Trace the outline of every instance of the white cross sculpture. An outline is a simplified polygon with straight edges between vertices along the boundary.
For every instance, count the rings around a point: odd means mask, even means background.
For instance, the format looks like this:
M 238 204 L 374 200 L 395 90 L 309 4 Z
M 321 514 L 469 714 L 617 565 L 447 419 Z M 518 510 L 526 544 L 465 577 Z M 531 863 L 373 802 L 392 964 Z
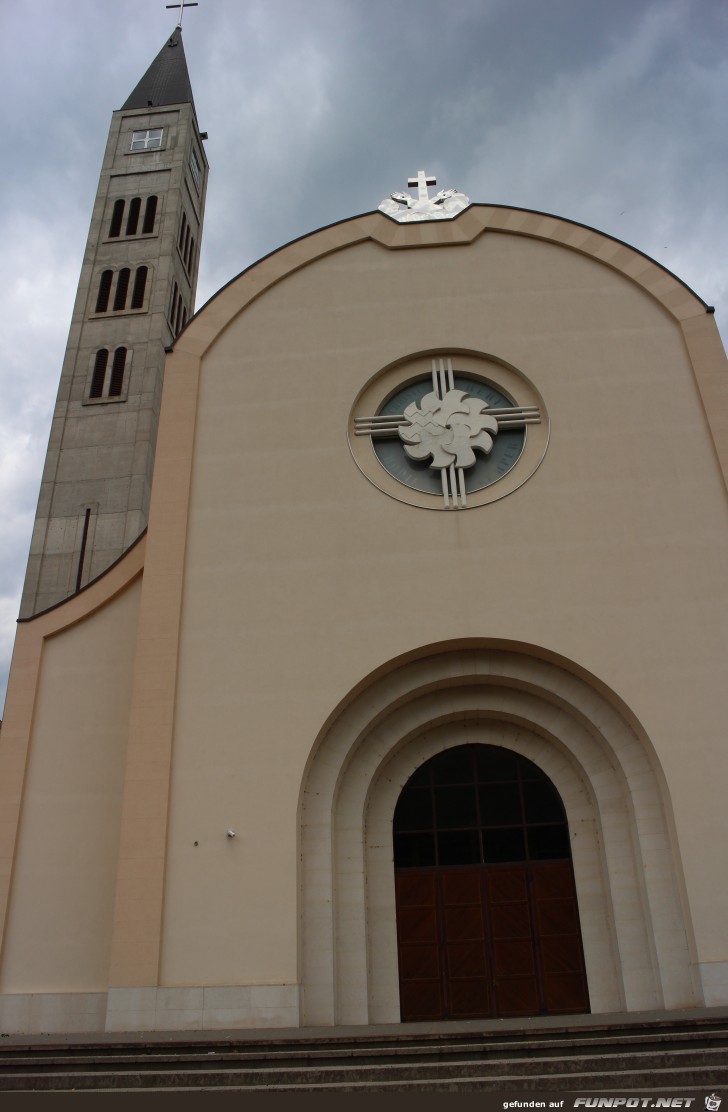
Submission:
M 427 186 L 436 185 L 436 177 L 426 174 L 424 170 L 419 170 L 416 177 L 408 177 L 408 187 L 418 189 L 418 195 L 416 199 L 407 193 L 395 191 L 379 205 L 378 209 L 399 222 L 407 222 L 452 219 L 470 204 L 469 198 L 454 188 L 439 191 L 434 197 L 430 198 Z
M 436 185 L 436 178 L 425 174 L 424 170 L 419 170 L 416 177 L 410 177 L 408 180 L 408 188 L 418 187 L 418 196 L 420 201 L 425 201 L 429 200 L 428 187 Z

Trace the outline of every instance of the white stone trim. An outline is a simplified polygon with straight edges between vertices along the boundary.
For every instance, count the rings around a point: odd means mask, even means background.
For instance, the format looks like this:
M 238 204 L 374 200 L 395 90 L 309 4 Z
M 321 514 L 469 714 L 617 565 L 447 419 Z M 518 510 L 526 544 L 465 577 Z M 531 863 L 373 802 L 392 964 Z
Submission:
M 105 992 L 92 993 L 52 993 L 0 994 L 0 1031 L 4 1034 L 80 1033 L 104 1030 L 107 998 Z
M 728 1006 L 728 961 L 703 962 L 698 965 L 698 969 L 703 989 L 705 1000 L 705 1005 L 709 1007 L 720 1006 Z
M 298 984 L 248 984 L 250 985 L 140 988 L 114 988 L 109 990 L 106 1023 L 106 1031 L 153 1030 L 208 1030 L 295 1027 L 300 1025 L 299 988 Z

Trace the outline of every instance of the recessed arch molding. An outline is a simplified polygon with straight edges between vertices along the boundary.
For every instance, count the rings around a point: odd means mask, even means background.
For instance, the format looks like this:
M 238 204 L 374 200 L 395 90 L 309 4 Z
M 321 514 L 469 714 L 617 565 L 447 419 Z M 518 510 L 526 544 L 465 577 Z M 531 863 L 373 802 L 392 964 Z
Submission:
M 635 718 L 616 695 L 576 665 L 534 647 L 506 643 L 470 642 L 432 646 L 381 668 L 342 702 L 323 728 L 308 763 L 300 800 L 303 1023 L 308 1025 L 386 1023 L 400 1021 L 391 820 L 399 794 L 412 773 L 429 758 L 451 746 L 474 743 L 506 746 L 537 764 L 554 783 L 564 803 L 569 827 L 592 1012 L 690 1008 L 703 1004 L 693 976 L 690 924 L 681 900 L 680 865 L 673 838 L 669 799 L 654 748 Z

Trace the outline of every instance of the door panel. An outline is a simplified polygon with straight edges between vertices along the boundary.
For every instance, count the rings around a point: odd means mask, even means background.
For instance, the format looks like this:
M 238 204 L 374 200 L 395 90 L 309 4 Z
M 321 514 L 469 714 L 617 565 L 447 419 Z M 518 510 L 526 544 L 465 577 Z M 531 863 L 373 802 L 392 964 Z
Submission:
M 507 938 L 530 938 L 532 932 L 529 905 L 526 899 L 517 903 L 500 904 L 493 902 L 492 897 L 489 904 L 491 929 L 494 939 Z
M 403 982 L 400 987 L 402 1018 L 416 1020 L 436 1020 L 447 1018 L 444 1014 L 444 1004 L 441 992 L 441 985 L 439 979 L 435 981 L 423 981 Z
M 540 1005 L 534 941 L 532 909 L 529 897 L 528 866 L 510 866 L 499 869 L 486 869 L 486 898 L 489 915 L 492 944 L 492 972 L 494 984 L 495 1014 L 502 1016 L 532 1015 L 534 1007 L 539 1010 Z
M 437 907 L 437 879 L 433 871 L 407 872 L 396 873 L 397 918 L 399 942 L 400 986 L 402 1015 L 419 1019 L 437 1019 L 443 1017 L 444 1008 L 440 937 Z
M 569 1013 L 588 1010 L 588 993 L 583 958 L 578 910 L 571 861 L 543 863 L 534 869 L 533 889 L 537 923 L 540 940 L 540 958 L 543 975 L 544 1006 L 549 1013 Z
M 493 967 L 495 978 L 513 976 L 536 975 L 536 971 L 533 940 L 529 939 L 510 939 L 493 942 Z
M 571 862 L 567 861 L 505 866 L 449 867 L 401 870 L 395 873 L 402 1020 L 417 1020 L 501 1017 L 585 1012 L 589 1010 L 588 995 Z
M 400 975 L 405 981 L 424 980 L 439 980 L 440 975 L 439 952 L 439 945 L 426 946 L 418 945 L 409 945 L 400 949 Z
M 487 968 L 485 948 L 481 941 L 456 945 L 450 944 L 447 948 L 447 975 L 452 978 L 477 977 L 485 977 L 487 973 Z
M 488 987 L 486 979 L 459 979 L 449 981 L 449 1014 L 447 1018 L 458 1019 L 478 1018 L 490 1013 L 490 1006 Z
M 470 869 L 439 869 L 438 877 L 444 956 L 444 999 L 451 1018 L 468 1018 L 480 1016 L 484 1009 L 490 1010 L 486 937 L 485 909 L 482 891 L 482 870 L 478 867 Z
M 509 1017 L 536 1015 L 540 1014 L 540 1003 L 537 984 L 535 978 L 511 978 L 497 986 L 497 1011 L 491 1013 L 492 1016 Z

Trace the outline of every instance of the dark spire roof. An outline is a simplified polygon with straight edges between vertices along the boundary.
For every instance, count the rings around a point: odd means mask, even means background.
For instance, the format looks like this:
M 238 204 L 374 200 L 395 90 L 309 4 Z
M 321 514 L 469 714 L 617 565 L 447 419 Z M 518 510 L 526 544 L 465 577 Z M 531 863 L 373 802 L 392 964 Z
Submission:
M 182 40 L 181 28 L 177 27 L 124 104 L 122 110 L 143 108 L 185 103 L 194 103 Z

